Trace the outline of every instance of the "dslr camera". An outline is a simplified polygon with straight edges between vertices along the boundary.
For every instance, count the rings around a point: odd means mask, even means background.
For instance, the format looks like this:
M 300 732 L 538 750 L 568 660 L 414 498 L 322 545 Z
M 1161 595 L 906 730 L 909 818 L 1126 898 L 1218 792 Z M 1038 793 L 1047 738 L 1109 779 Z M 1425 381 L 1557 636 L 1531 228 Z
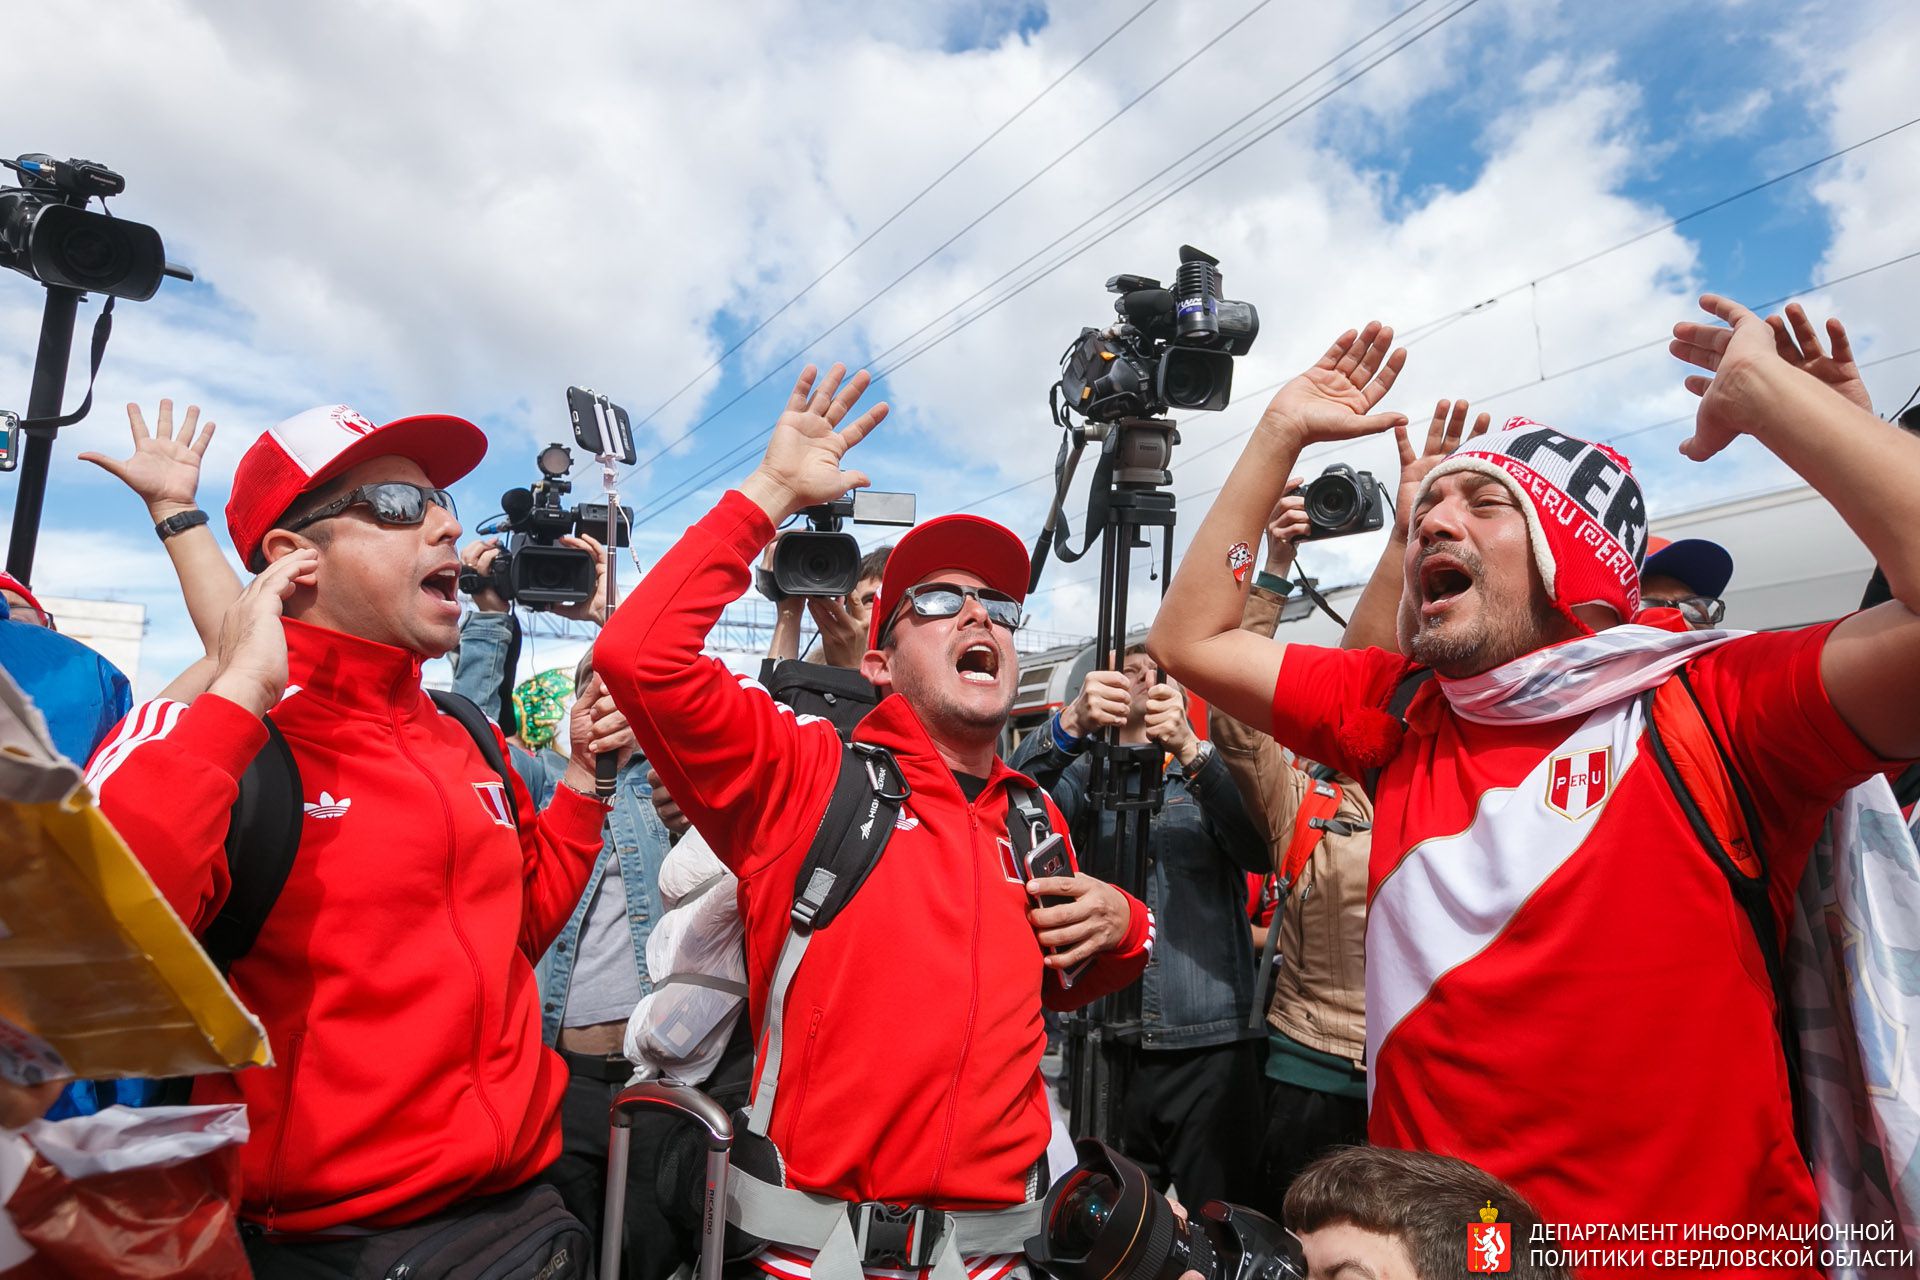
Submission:
M 858 584 L 858 572 L 862 554 L 857 538 L 841 529 L 845 522 L 911 527 L 916 521 L 916 497 L 911 493 L 876 491 L 861 489 L 828 503 L 805 508 L 798 515 L 805 518 L 807 528 L 782 532 L 776 541 L 771 569 L 756 568 L 756 585 L 763 596 L 776 602 L 787 597 L 836 597 L 851 593 Z
M 1328 466 L 1319 476 L 1296 491 L 1304 494 L 1310 529 L 1299 541 L 1337 537 L 1379 530 L 1384 524 L 1384 491 L 1371 472 L 1358 472 L 1343 462 Z
M 1064 410 L 1071 410 L 1096 423 L 1155 417 L 1171 409 L 1214 412 L 1228 407 L 1234 357 L 1248 352 L 1260 328 L 1254 305 L 1221 297 L 1222 281 L 1217 259 L 1189 245 L 1180 249 L 1181 262 L 1170 289 L 1150 277 L 1120 274 L 1107 280 L 1106 289 L 1114 295 L 1118 322 L 1105 330 L 1085 329 L 1063 356 L 1055 410 L 1056 421 Z
M 1083 1138 L 1075 1144 L 1080 1163 L 1055 1183 L 1041 1207 L 1041 1234 L 1026 1241 L 1025 1253 L 1036 1269 L 1059 1280 L 1176 1280 L 1193 1270 L 1208 1280 L 1305 1280 L 1308 1270 L 1300 1242 L 1276 1222 L 1256 1211 L 1217 1200 L 1205 1203 L 1183 1223 L 1139 1167 L 1095 1138 Z
M 591 600 L 597 583 L 594 556 L 584 549 L 556 545 L 561 537 L 584 535 L 606 540 L 609 507 L 604 503 L 579 503 L 569 508 L 564 499 L 571 490 L 572 451 L 556 442 L 543 449 L 536 459 L 541 478 L 529 487 L 512 489 L 502 495 L 503 514 L 481 526 L 480 533 L 507 532 L 501 549 L 484 576 L 471 568 L 462 568 L 458 587 L 469 596 L 490 588 L 510 602 L 538 612 Z M 632 510 L 621 506 L 614 545 L 622 548 L 630 544 Z

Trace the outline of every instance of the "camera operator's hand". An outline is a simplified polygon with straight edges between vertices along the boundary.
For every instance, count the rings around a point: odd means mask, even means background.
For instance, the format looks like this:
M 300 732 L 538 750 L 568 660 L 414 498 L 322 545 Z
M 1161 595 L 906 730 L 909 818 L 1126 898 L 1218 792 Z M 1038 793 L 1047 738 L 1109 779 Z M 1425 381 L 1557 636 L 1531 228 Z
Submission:
M 1131 706 L 1131 694 L 1128 676 L 1123 672 L 1103 670 L 1089 671 L 1079 695 L 1060 712 L 1061 730 L 1072 737 L 1079 738 L 1098 728 L 1124 726 Z
M 320 553 L 310 548 L 299 548 L 275 561 L 249 584 L 226 612 L 219 635 L 216 655 L 218 668 L 207 690 L 262 718 L 279 701 L 288 681 L 288 653 L 282 621 L 284 603 L 298 586 L 312 585 L 316 579 Z
M 666 788 L 658 773 L 650 765 L 647 775 L 647 783 L 650 789 L 650 799 L 657 816 L 673 837 L 678 838 L 691 828 L 690 820 L 683 813 Z
M 1399 485 L 1395 500 L 1395 535 L 1403 539 L 1407 536 L 1411 510 L 1421 484 L 1434 467 L 1467 440 L 1483 435 L 1490 425 L 1490 414 L 1482 411 L 1469 429 L 1466 424 L 1470 406 L 1467 400 L 1449 401 L 1443 399 L 1437 403 L 1423 447 L 1419 453 L 1415 453 L 1406 426 L 1396 426 L 1395 433 L 1401 464 Z
M 603 625 L 609 612 L 607 600 L 608 551 L 606 547 L 593 537 L 568 535 L 558 539 L 558 545 L 586 551 L 592 556 L 596 567 L 594 594 L 589 600 L 577 604 L 553 606 L 551 612 L 561 617 Z
M 93 463 L 122 481 L 142 499 L 155 523 L 194 508 L 201 462 L 217 428 L 211 421 L 199 425 L 200 408 L 195 404 L 188 407 L 177 434 L 174 428 L 172 400 L 160 400 L 154 428 L 150 433 L 139 405 L 130 403 L 126 406 L 133 444 L 133 455 L 120 462 L 93 451 L 80 453 L 79 459 Z
M 1361 331 L 1350 330 L 1337 339 L 1316 364 L 1279 388 L 1255 429 L 1285 434 L 1298 447 L 1321 442 L 1350 439 L 1377 433 L 1406 421 L 1403 414 L 1373 411 L 1393 385 L 1406 361 L 1406 349 L 1390 350 L 1393 330 L 1372 320 Z
M 1025 888 L 1033 897 L 1065 896 L 1074 900 L 1058 906 L 1031 908 L 1028 915 L 1038 941 L 1044 948 L 1065 950 L 1045 956 L 1044 964 L 1051 969 L 1070 969 L 1098 954 L 1114 949 L 1124 940 L 1130 921 L 1130 909 L 1125 895 L 1106 882 L 1080 872 L 1072 877 L 1049 877 L 1029 881 Z
M 459 554 L 464 567 L 472 569 L 480 575 L 483 581 L 487 581 L 493 565 L 502 551 L 497 538 L 487 538 L 470 542 Z M 509 609 L 509 603 L 490 585 L 470 595 L 477 611 L 488 613 L 506 613 Z
M 836 363 L 815 388 L 817 369 L 809 364 L 798 377 L 785 411 L 779 416 L 761 463 L 739 488 L 762 508 L 777 526 L 800 509 L 838 498 L 850 490 L 871 484 L 865 473 L 841 469 L 842 457 L 886 417 L 889 408 L 883 401 L 844 426 L 840 425 L 872 381 L 864 369 L 842 384 L 846 368 Z
M 826 664 L 847 669 L 858 668 L 867 648 L 867 631 L 856 622 L 840 597 L 806 597 L 806 608 L 820 633 L 822 659 Z
M 1145 730 L 1149 740 L 1174 753 L 1182 765 L 1190 765 L 1198 751 L 1199 741 L 1187 715 L 1185 696 L 1177 686 L 1169 681 L 1152 686 L 1148 691 Z
M 618 766 L 623 768 L 635 750 L 636 742 L 624 715 L 618 710 L 596 673 L 578 693 L 569 713 L 570 762 L 562 781 L 574 790 L 590 795 L 595 791 L 597 757 L 606 751 L 615 753 Z
M 1265 525 L 1266 543 L 1265 571 L 1279 577 L 1284 577 L 1291 571 L 1297 551 L 1297 542 L 1310 531 L 1311 523 L 1306 513 L 1306 497 L 1301 490 L 1305 482 L 1297 476 L 1288 480 L 1287 491 L 1276 504 Z
M 1832 345 L 1831 356 L 1823 351 L 1818 333 L 1800 303 L 1788 303 L 1784 315 L 1767 316 L 1767 322 L 1773 330 L 1778 353 L 1792 365 L 1811 374 L 1869 413 L 1873 411 L 1871 400 L 1854 358 L 1844 324 L 1836 317 L 1829 317 L 1826 325 Z

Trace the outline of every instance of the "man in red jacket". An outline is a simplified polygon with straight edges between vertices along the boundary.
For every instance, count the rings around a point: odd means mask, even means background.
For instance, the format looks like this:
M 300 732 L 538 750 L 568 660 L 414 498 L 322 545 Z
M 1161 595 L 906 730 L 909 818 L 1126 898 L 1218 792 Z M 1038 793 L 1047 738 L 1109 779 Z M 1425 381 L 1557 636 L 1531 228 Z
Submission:
M 574 708 L 572 763 L 550 806 L 536 820 L 524 786 L 492 769 L 465 728 L 439 711 L 421 687 L 421 664 L 457 643 L 457 522 L 446 487 L 473 468 L 486 450 L 482 432 L 457 417 L 413 417 L 377 427 L 344 405 L 305 412 L 263 434 L 240 462 L 226 516 L 236 549 L 258 575 L 225 616 L 212 682 L 188 703 L 164 698 L 138 705 L 95 754 L 88 778 L 101 806 L 183 920 L 199 933 L 217 916 L 232 887 L 224 845 L 240 777 L 276 727 L 295 758 L 304 813 L 297 858 L 255 942 L 231 966 L 231 986 L 265 1024 L 277 1062 L 269 1068 L 198 1078 L 195 1102 L 245 1102 L 253 1135 L 243 1153 L 243 1217 L 262 1231 L 248 1246 L 259 1276 L 343 1273 L 369 1241 L 462 1202 L 524 1185 L 557 1157 L 564 1065 L 543 1043 L 532 965 L 576 904 L 600 849 L 604 806 L 593 797 L 593 750 L 619 732 L 617 714 L 584 698 Z
M 755 1261 L 775 1277 L 806 1276 L 818 1258 L 821 1277 L 853 1274 L 879 1257 L 829 1233 L 872 1212 L 847 1213 L 825 1200 L 929 1208 L 934 1231 L 954 1228 L 940 1211 L 1005 1209 L 1044 1191 L 1051 1115 L 1042 1076 L 1042 1007 L 1071 1008 L 1135 980 L 1145 967 L 1153 927 L 1145 906 L 1083 873 L 1027 883 L 1006 836 L 1011 787 L 1033 787 L 995 755 L 1018 681 L 1013 637 L 1029 570 L 1025 548 L 1008 529 L 972 516 L 950 516 L 913 529 L 893 548 L 873 610 L 862 671 L 887 697 L 861 722 L 854 739 L 890 749 L 911 789 L 884 854 L 843 912 L 814 936 L 777 1012 L 768 1007 L 776 960 L 789 932 L 795 877 L 822 820 L 844 752 L 831 724 L 798 718 L 700 651 L 722 608 L 742 594 L 760 552 L 788 516 L 869 481 L 840 467 L 841 457 L 885 416 L 882 404 L 836 431 L 869 382 L 863 371 L 841 388 L 837 365 L 816 391 L 812 367 L 803 372 L 759 467 L 670 549 L 617 612 L 595 647 L 595 666 L 675 800 L 739 878 L 747 935 L 750 1009 L 764 1067 L 769 1012 L 783 1014 L 778 1070 L 755 1094 L 775 1093 L 767 1133 L 783 1157 L 786 1187 L 817 1193 L 828 1238 L 777 1238 Z M 977 1247 L 961 1229 L 940 1239 L 934 1273 L 997 1277 L 1019 1263 L 1018 1245 Z M 1038 895 L 1065 897 L 1066 904 L 1035 910 Z M 1061 974 L 1091 960 L 1069 987 Z M 1046 804 L 1054 831 L 1065 830 L 1057 810 Z

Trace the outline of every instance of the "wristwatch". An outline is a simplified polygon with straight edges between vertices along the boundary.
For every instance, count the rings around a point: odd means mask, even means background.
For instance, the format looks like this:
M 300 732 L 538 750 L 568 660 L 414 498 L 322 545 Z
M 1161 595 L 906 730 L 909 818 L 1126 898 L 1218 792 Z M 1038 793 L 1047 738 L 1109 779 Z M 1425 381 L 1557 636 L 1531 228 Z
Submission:
M 154 527 L 157 536 L 163 542 L 175 535 L 210 522 L 206 511 L 196 508 L 176 514 L 156 523 Z
M 1215 750 L 1214 744 L 1209 740 L 1202 739 L 1198 742 L 1194 756 L 1192 761 L 1183 767 L 1190 775 L 1196 773 L 1206 765 L 1211 758 Z

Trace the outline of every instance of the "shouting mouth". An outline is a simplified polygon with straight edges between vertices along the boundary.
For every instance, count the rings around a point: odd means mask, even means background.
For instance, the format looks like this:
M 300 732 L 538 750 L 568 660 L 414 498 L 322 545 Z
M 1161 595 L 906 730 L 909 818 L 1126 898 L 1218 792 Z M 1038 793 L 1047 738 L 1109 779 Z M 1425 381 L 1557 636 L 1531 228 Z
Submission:
M 957 657 L 955 665 L 961 680 L 971 683 L 985 685 L 997 685 L 1000 656 L 997 647 L 983 640 L 968 644 Z
M 1461 561 L 1447 554 L 1436 554 L 1427 558 L 1421 565 L 1419 578 L 1422 618 L 1434 618 L 1443 613 L 1475 586 L 1474 575 Z
M 441 566 L 424 577 L 419 585 L 422 592 L 458 612 L 457 592 L 459 565 L 455 563 Z

